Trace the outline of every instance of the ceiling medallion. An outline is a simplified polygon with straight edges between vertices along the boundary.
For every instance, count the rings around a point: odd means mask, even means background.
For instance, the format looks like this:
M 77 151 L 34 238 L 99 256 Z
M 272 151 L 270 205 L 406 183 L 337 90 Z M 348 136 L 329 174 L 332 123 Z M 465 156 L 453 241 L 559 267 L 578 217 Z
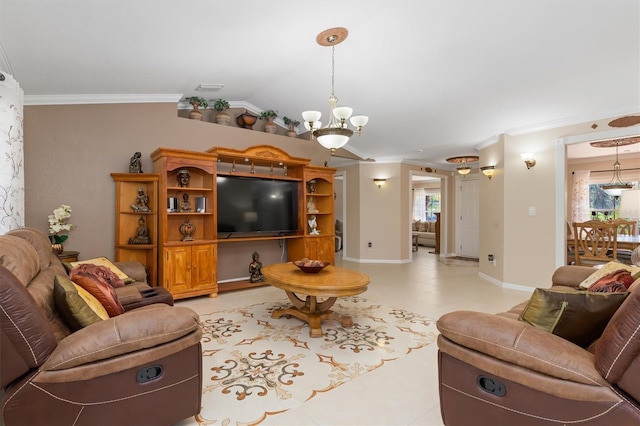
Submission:
M 447 158 L 446 161 L 452 163 L 457 163 L 462 165 L 457 168 L 457 172 L 462 175 L 465 176 L 470 173 L 471 169 L 467 164 L 468 163 L 480 161 L 478 156 L 467 155 L 469 156 L 459 156 Z
M 322 146 L 331 150 L 332 156 L 336 149 L 340 148 L 345 145 L 353 134 L 353 130 L 349 129 L 345 120 L 350 119 L 351 124 L 356 128 L 358 136 L 360 136 L 362 128 L 368 123 L 368 116 L 351 116 L 354 110 L 349 107 L 337 107 L 338 98 L 335 95 L 334 85 L 335 75 L 335 46 L 345 40 L 348 35 L 348 29 L 341 27 L 337 27 L 323 31 L 316 37 L 316 41 L 319 45 L 332 48 L 332 61 L 331 94 L 329 98 L 329 122 L 326 127 L 322 128 L 322 123 L 319 121 L 321 117 L 321 112 L 317 111 L 304 111 L 302 114 L 304 121 L 305 128 L 310 131 L 312 140 L 315 137 Z
M 615 119 L 608 123 L 609 127 L 629 127 L 635 125 L 640 124 L 640 116 L 627 116 Z
M 590 142 L 590 145 L 597 148 L 610 148 L 635 144 L 640 142 L 640 136 L 630 137 L 626 138 L 609 140 L 593 142 Z

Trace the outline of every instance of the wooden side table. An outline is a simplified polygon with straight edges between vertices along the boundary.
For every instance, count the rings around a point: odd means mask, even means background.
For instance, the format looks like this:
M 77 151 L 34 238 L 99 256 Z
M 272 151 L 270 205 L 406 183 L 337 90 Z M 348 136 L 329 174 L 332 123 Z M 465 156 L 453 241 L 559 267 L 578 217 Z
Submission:
M 63 262 L 69 263 L 78 261 L 79 251 L 64 251 L 56 256 Z

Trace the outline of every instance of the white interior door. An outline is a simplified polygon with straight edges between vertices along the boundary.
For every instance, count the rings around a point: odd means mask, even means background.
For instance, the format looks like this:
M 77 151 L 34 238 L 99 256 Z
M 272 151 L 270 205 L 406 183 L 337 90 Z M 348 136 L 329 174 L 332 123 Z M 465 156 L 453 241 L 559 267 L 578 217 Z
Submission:
M 458 193 L 459 199 L 457 204 L 458 208 L 458 231 L 456 232 L 457 238 L 457 252 L 459 256 L 474 258 L 479 258 L 479 180 L 468 176 L 459 180 L 459 189 Z

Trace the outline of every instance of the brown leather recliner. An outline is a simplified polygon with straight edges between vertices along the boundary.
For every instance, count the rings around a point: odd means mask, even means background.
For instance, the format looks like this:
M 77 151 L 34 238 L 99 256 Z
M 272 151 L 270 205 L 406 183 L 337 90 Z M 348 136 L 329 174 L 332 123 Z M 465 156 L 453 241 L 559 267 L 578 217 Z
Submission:
M 47 235 L 37 230 L 23 228 L 0 236 L 0 384 L 3 390 L 2 418 L 4 426 L 23 425 L 169 425 L 200 412 L 201 403 L 202 361 L 200 338 L 202 334 L 197 314 L 188 308 L 171 306 L 161 303 L 141 307 L 72 332 L 62 319 L 54 302 L 53 292 L 55 275 L 67 275 L 57 256 L 53 255 Z
M 461 311 L 445 314 L 436 323 L 441 334 L 438 339 L 440 407 L 443 420 L 447 426 L 466 425 L 640 425 L 640 279 L 630 287 L 630 293 L 612 317 L 598 340 L 585 349 L 549 332 L 537 328 L 517 319 L 528 302 L 523 302 L 505 313 L 495 314 Z M 566 266 L 556 269 L 552 279 L 552 286 L 577 287 L 581 281 L 594 272 L 593 268 L 581 266 Z

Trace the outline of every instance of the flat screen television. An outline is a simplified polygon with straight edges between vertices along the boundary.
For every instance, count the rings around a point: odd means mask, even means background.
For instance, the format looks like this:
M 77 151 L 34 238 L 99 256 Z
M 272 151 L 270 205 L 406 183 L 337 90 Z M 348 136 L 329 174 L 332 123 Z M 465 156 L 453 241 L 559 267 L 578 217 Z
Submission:
M 255 236 L 277 236 L 290 234 L 298 232 L 298 189 L 297 182 L 281 180 L 235 176 L 217 176 L 217 226 L 218 238 L 222 239 L 232 237 Z

